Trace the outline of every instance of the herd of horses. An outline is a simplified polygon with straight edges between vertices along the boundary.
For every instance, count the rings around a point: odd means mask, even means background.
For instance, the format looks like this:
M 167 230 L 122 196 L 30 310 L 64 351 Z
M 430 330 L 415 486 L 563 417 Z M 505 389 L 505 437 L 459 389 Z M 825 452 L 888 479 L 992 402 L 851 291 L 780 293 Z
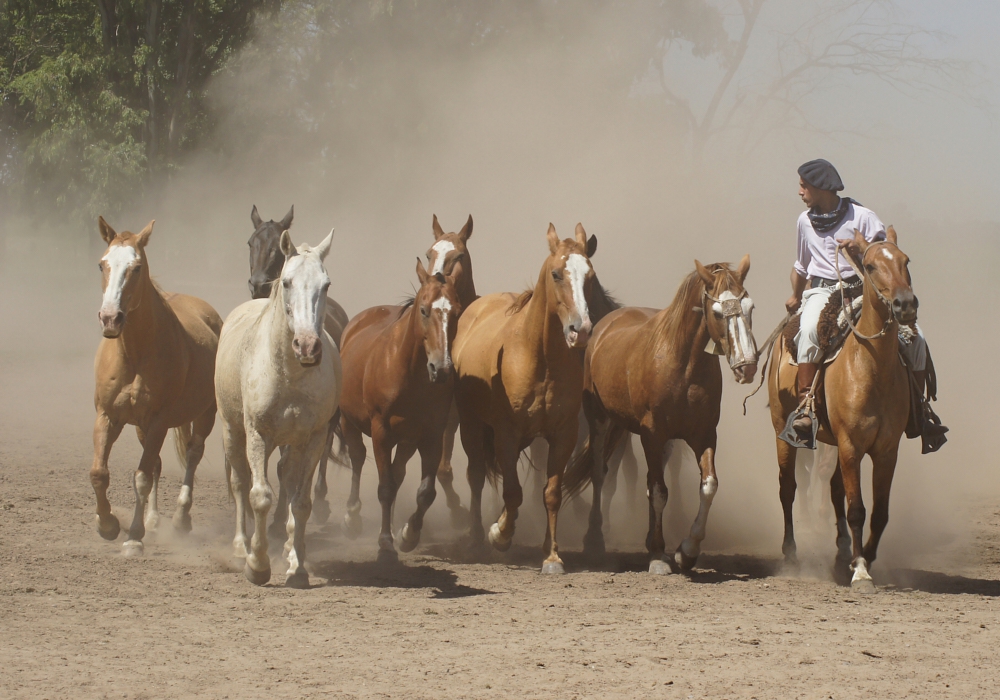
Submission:
M 544 499 L 547 521 L 542 572 L 563 573 L 556 525 L 563 497 L 592 485 L 593 499 L 584 552 L 597 557 L 604 553 L 602 493 L 607 476 L 637 433 L 647 465 L 649 572 L 690 570 L 697 561 L 718 483 L 715 461 L 723 382 L 722 356 L 738 383 L 751 383 L 758 369 L 758 350 L 752 330 L 753 303 L 745 285 L 751 262 L 696 264 L 666 309 L 623 307 L 605 292 L 593 267 L 598 240 L 578 224 L 573 237 L 560 239 L 551 223 L 536 285 L 523 293 L 477 294 L 468 244 L 473 232 L 472 216 L 458 233 L 446 233 L 433 217 L 434 242 L 416 268 L 419 289 L 406 303 L 368 308 L 352 318 L 328 295 L 331 283 L 323 263 L 333 244 L 333 231 L 316 246 L 292 244 L 293 210 L 281 221 L 264 221 L 253 207 L 249 286 L 252 299 L 238 306 L 224 321 L 204 300 L 163 291 L 152 281 L 146 252 L 154 221 L 138 233 L 117 232 L 100 217 L 99 231 L 108 248 L 100 260 L 104 292 L 99 314 L 103 335 L 96 357 L 94 462 L 90 475 L 97 498 L 97 532 L 107 540 L 116 540 L 121 530 L 108 499 L 110 449 L 126 424 L 134 425 L 143 450 L 133 481 L 136 509 L 122 549 L 126 555 L 142 554 L 144 532 L 157 526 L 161 447 L 170 428 L 185 475 L 172 525 L 189 532 L 194 474 L 218 413 L 222 420 L 227 480 L 236 513 L 234 555 L 245 562 L 244 574 L 255 585 L 270 581 L 269 539 L 285 538 L 286 586 L 308 587 L 305 529 L 315 503 L 318 520 L 328 519 L 326 468 L 329 459 L 348 460 L 354 474 L 343 523 L 348 537 L 360 534 L 360 482 L 369 436 L 377 469 L 381 518 L 378 558 L 391 560 L 418 545 L 423 521 L 441 482 L 456 526 L 468 521 L 470 545 L 480 547 L 485 537 L 500 552 L 510 548 L 523 495 L 517 467 L 521 452 L 544 439 Z M 838 566 L 852 572 L 852 587 L 873 591 L 869 570 L 888 519 L 888 500 L 897 453 L 909 409 L 907 377 L 897 358 L 897 332 L 874 332 L 898 326 L 892 301 L 912 294 L 906 259 L 890 226 L 887 241 L 869 245 L 860 235 L 840 247 L 864 272 L 864 303 L 856 329 L 824 374 L 825 410 L 818 440 L 838 448 L 838 463 L 830 482 L 837 522 Z M 700 466 L 700 506 L 691 530 L 670 557 L 661 526 L 668 493 L 663 470 L 675 439 L 689 444 Z M 797 405 L 794 366 L 781 339 L 766 344 L 771 411 L 776 437 Z M 796 560 L 791 506 L 795 496 L 795 448 L 776 438 L 786 560 Z M 415 511 L 394 537 L 392 510 L 407 463 L 418 452 L 422 464 Z M 453 486 L 451 455 L 458 430 L 468 462 L 471 501 L 467 517 Z M 874 501 L 869 540 L 861 545 L 866 512 L 861 496 L 860 461 L 867 453 L 874 462 Z M 502 490 L 503 510 L 487 532 L 483 527 L 482 492 L 487 479 Z M 266 468 L 276 448 L 279 491 L 272 526 L 266 522 L 275 497 Z

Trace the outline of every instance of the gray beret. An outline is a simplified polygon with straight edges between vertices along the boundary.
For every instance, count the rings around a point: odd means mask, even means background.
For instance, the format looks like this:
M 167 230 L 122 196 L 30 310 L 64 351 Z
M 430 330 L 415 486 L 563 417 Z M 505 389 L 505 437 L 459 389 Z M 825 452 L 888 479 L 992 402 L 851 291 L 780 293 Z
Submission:
M 825 159 L 817 159 L 808 162 L 799 167 L 798 174 L 808 184 L 820 190 L 833 191 L 840 191 L 844 189 L 844 185 L 835 167 Z

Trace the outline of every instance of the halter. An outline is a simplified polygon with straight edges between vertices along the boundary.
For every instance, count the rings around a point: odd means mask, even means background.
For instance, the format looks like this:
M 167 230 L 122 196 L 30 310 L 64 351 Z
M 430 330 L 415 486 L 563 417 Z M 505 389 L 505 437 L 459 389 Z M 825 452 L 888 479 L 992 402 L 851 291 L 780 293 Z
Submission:
M 743 310 L 741 301 L 749 296 L 744 288 L 739 295 L 732 299 L 721 300 L 711 295 L 706 285 L 703 295 L 703 308 L 707 318 L 708 305 L 705 300 L 721 305 L 722 311 L 722 317 L 728 332 L 729 320 L 737 318 L 742 318 L 748 330 L 752 329 L 752 323 Z M 742 347 L 737 333 L 734 344 L 732 337 L 730 341 L 730 352 L 727 359 L 732 369 L 755 363 L 757 359 L 756 353 L 748 353 L 748 349 Z M 717 351 L 717 345 L 713 338 L 708 345 L 713 348 L 712 354 L 724 354 Z M 713 271 L 713 275 L 723 272 L 729 273 L 727 269 L 720 268 Z
M 864 335 L 858 331 L 853 321 L 852 314 L 848 307 L 839 265 L 836 256 L 841 254 L 841 246 L 838 246 L 835 256 L 834 266 L 836 270 L 841 293 L 842 303 L 848 323 L 852 331 L 861 340 L 871 340 L 879 338 L 887 333 L 893 321 L 897 321 L 891 304 L 885 297 L 871 279 L 864 267 L 865 260 L 869 251 L 878 246 L 884 246 L 889 242 L 884 240 L 871 243 L 863 255 L 860 270 L 857 264 L 849 254 L 844 254 L 844 257 L 858 276 L 873 289 L 878 299 L 887 309 L 888 315 L 881 330 L 873 335 Z

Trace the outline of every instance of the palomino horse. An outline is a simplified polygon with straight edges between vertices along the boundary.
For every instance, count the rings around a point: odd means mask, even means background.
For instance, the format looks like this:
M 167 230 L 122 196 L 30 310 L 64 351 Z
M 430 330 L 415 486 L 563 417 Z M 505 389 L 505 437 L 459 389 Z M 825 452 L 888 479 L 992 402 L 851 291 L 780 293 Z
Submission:
M 293 206 L 280 222 L 263 221 L 254 205 L 251 214 L 251 219 L 255 229 L 248 242 L 250 273 L 248 284 L 253 299 L 269 299 L 272 283 L 279 277 L 285 258 L 280 249 L 279 241 L 282 233 L 292 225 L 294 214 Z M 321 524 L 329 518 L 330 510 L 327 498 L 327 464 L 333 453 L 332 449 L 334 437 L 339 431 L 339 416 L 335 416 L 331 423 L 327 445 L 320 460 L 315 488 L 314 517 Z M 328 296 L 323 321 L 324 328 L 339 348 L 341 337 L 349 319 L 341 305 Z M 287 496 L 279 485 L 279 494 L 270 535 L 276 539 L 283 535 L 287 518 Z M 282 465 L 280 459 L 278 464 L 279 482 Z
M 474 546 L 483 541 L 481 501 L 486 475 L 502 475 L 504 510 L 489 532 L 489 540 L 500 552 L 510 548 L 523 492 L 517 474 L 518 455 L 539 434 L 548 440 L 547 483 L 544 496 L 549 534 L 547 555 L 542 568 L 543 573 L 563 573 L 556 537 L 557 514 L 562 500 L 561 478 L 575 446 L 583 380 L 581 350 L 587 345 L 592 327 L 588 300 L 605 294 L 596 282 L 590 259 L 596 249 L 596 237 L 588 241 L 582 225 L 577 225 L 575 238 L 560 241 L 551 223 L 547 235 L 550 253 L 543 264 L 535 288 L 520 295 L 498 294 L 481 297 L 461 317 L 453 355 L 458 376 L 456 394 L 461 420 L 461 439 L 469 460 L 468 475 L 472 493 L 470 537 Z
M 433 274 L 440 273 L 453 277 L 456 291 L 463 310 L 473 303 L 479 297 L 476 293 L 471 260 L 467 246 L 467 240 L 472 236 L 473 220 L 471 214 L 459 233 L 444 233 L 435 214 L 432 221 L 432 229 L 435 241 L 426 253 L 428 270 Z M 445 431 L 441 462 L 438 469 L 437 478 L 444 491 L 453 527 L 462 527 L 467 521 L 468 514 L 461 505 L 461 500 L 453 485 L 454 476 L 451 461 L 454 449 L 455 435 L 459 426 L 458 408 L 453 404 Z
M 315 248 L 305 245 L 295 248 L 286 229 L 281 235 L 280 246 L 286 262 L 268 300 L 252 300 L 237 307 L 228 317 L 220 338 L 215 386 L 223 425 L 223 436 L 230 489 L 236 504 L 235 556 L 246 559 L 244 575 L 259 586 L 270 580 L 266 519 L 273 495 L 267 476 L 267 462 L 274 448 L 287 445 L 280 487 L 290 493 L 291 513 L 288 519 L 285 552 L 289 564 L 286 586 L 308 587 L 308 575 L 305 568 L 305 527 L 311 512 L 310 488 L 316 466 L 326 443 L 328 425 L 336 411 L 342 381 L 339 351 L 322 325 L 330 280 L 322 264 L 330 249 L 333 231 Z M 253 511 L 255 524 L 252 540 L 247 548 L 245 506 L 248 502 Z
M 838 447 L 839 464 L 831 480 L 832 501 L 837 520 L 838 564 L 851 563 L 853 588 L 865 593 L 875 591 L 868 569 L 876 557 L 878 544 L 887 524 L 890 491 L 896 463 L 899 443 L 907 422 L 910 396 L 907 372 L 898 355 L 898 325 L 915 323 L 918 303 L 911 286 L 907 257 L 898 247 L 895 229 L 888 227 L 887 240 L 869 243 L 856 231 L 854 239 L 841 244 L 838 254 L 849 254 L 863 275 L 863 304 L 860 318 L 837 358 L 824 369 L 826 419 L 821 422 L 817 436 L 820 441 Z M 784 428 L 789 414 L 798 406 L 796 371 L 784 342 L 778 342 L 772 352 L 768 386 L 772 422 L 778 435 Z M 785 534 L 782 549 L 787 561 L 794 562 L 796 553 L 792 511 L 796 488 L 795 471 L 796 449 L 776 438 L 779 469 L 780 497 L 784 513 Z M 861 547 L 866 510 L 862 499 L 860 463 L 865 454 L 871 456 L 874 504 L 868 541 Z
M 103 276 L 103 300 L 99 315 L 104 337 L 98 348 L 95 364 L 96 383 L 95 402 L 97 413 L 94 431 L 95 456 L 90 475 L 97 499 L 98 531 L 107 540 L 115 540 L 120 532 L 119 520 L 112 514 L 107 495 L 109 480 L 108 459 L 111 448 L 126 423 L 134 425 L 144 451 L 134 476 L 135 512 L 122 553 L 129 555 L 142 554 L 145 528 L 155 529 L 158 518 L 156 496 L 161 467 L 160 451 L 169 428 L 173 427 L 178 458 L 185 467 L 185 475 L 173 521 L 174 527 L 185 532 L 191 529 L 190 511 L 195 470 L 203 455 L 205 441 L 214 426 L 216 408 L 213 383 L 216 349 L 223 320 L 206 302 L 191 296 L 164 293 L 151 281 L 145 249 L 154 227 L 152 221 L 137 235 L 130 232 L 117 233 L 99 217 L 100 234 L 109 247 L 98 264 Z M 143 515 L 148 501 L 149 508 L 144 524 Z
M 416 269 L 421 285 L 412 302 L 403 306 L 377 306 L 356 315 L 345 330 L 343 341 L 344 389 L 341 404 L 343 432 L 353 468 L 352 488 L 345 517 L 345 528 L 351 536 L 360 532 L 360 477 L 367 453 L 361 433 L 371 436 L 379 478 L 378 496 L 383 512 L 379 539 L 380 557 L 396 557 L 391 530 L 392 509 L 409 460 L 417 450 L 421 458 L 421 481 L 416 494 L 417 509 L 400 532 L 400 549 L 409 553 L 418 543 L 425 513 L 435 499 L 435 479 L 441 459 L 443 438 L 453 399 L 454 384 L 450 349 L 454 340 L 461 306 L 453 275 L 445 276 L 442 272 L 428 273 L 418 259 Z
M 716 354 L 725 354 L 738 383 L 750 383 L 756 371 L 757 351 L 751 328 L 752 302 L 743 285 L 751 263 L 747 254 L 734 271 L 724 262 L 705 266 L 695 260 L 696 269 L 683 281 L 671 305 L 663 310 L 629 307 L 612 313 L 596 326 L 585 356 L 583 405 L 590 427 L 588 446 L 572 461 L 567 474 L 567 491 L 575 492 L 591 481 L 594 491 L 589 528 L 583 543 L 587 554 L 603 554 L 601 490 L 607 469 L 607 455 L 627 433 L 638 433 L 646 456 L 649 509 L 649 531 L 647 537 L 651 573 L 666 574 L 672 570 L 665 556 L 662 516 L 669 494 L 663 477 L 670 439 L 684 439 L 693 450 L 701 470 L 700 507 L 689 534 L 675 551 L 674 561 L 682 571 L 694 567 L 704 538 L 709 510 L 718 486 L 715 457 L 722 391 L 722 374 Z

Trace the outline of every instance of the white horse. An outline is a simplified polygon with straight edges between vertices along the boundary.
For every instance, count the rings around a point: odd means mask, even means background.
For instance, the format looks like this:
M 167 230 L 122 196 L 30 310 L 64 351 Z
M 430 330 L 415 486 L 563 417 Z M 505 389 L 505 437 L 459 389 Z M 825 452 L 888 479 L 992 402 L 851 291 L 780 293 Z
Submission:
M 328 425 L 337 408 L 342 384 L 342 371 L 338 349 L 323 328 L 327 290 L 331 283 L 322 263 L 330 249 L 333 231 L 315 248 L 305 245 L 296 248 L 285 230 L 280 239 L 280 249 L 286 257 L 279 283 L 273 284 L 270 298 L 249 301 L 236 308 L 226 320 L 220 337 L 215 379 L 217 400 L 222 420 L 229 486 L 236 505 L 236 533 L 233 546 L 237 557 L 246 559 L 244 574 L 254 584 L 263 585 L 271 578 L 266 528 L 267 516 L 274 495 L 267 477 L 267 460 L 277 446 L 288 446 L 280 485 L 290 493 L 291 506 L 284 552 L 289 564 L 286 586 L 308 587 L 308 575 L 305 569 L 305 528 L 312 506 L 309 486 L 325 445 Z M 247 546 L 245 505 L 252 507 L 255 525 L 249 550 Z

